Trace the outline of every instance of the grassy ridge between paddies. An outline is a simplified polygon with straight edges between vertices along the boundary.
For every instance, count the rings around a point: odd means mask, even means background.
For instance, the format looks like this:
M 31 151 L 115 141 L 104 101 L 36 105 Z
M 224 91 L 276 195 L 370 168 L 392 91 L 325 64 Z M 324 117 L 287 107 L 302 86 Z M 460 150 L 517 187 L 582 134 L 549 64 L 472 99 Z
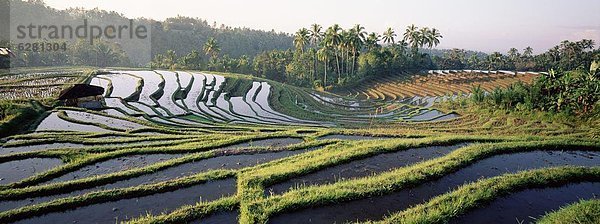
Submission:
M 28 131 L 34 128 L 45 116 L 46 112 L 46 108 L 38 102 L 34 101 L 22 104 L 6 101 L 8 102 L 0 102 L 2 107 L 7 107 L 4 112 L 7 116 L 2 120 L 0 120 L 0 138 L 7 137 L 19 133 Z
M 583 200 L 577 203 L 572 204 L 562 208 L 560 210 L 549 213 L 544 216 L 540 219 L 538 221 L 539 224 L 570 224 L 574 223 L 581 224 L 591 224 L 600 223 L 600 199 L 591 199 L 589 200 Z
M 346 162 L 363 158 L 377 154 L 422 146 L 455 144 L 462 142 L 473 142 L 480 141 L 489 142 L 519 140 L 519 138 L 495 138 L 471 136 L 445 136 L 420 139 L 408 139 L 347 142 L 343 142 L 314 151 L 269 163 L 247 168 L 238 175 L 238 197 L 240 201 L 241 223 L 265 223 L 270 215 L 306 207 L 328 204 L 339 203 L 349 200 L 367 197 L 372 195 L 385 194 L 409 186 L 426 182 L 431 179 L 445 175 L 484 158 L 498 154 L 547 149 L 600 150 L 600 143 L 581 142 L 574 139 L 559 141 L 550 141 L 510 142 L 477 144 L 462 148 L 446 156 L 390 171 L 376 176 L 342 181 L 333 184 L 307 187 L 298 189 L 294 189 L 285 194 L 265 197 L 264 192 L 264 186 L 289 178 Z M 195 206 L 187 206 L 170 214 L 158 216 L 149 216 L 141 218 L 134 223 L 161 223 L 165 221 L 176 223 L 188 221 L 209 215 L 205 208 L 218 205 L 199 204 Z M 189 215 L 186 211 L 194 213 Z
M 95 203 L 99 203 L 138 197 L 176 190 L 182 188 L 189 187 L 198 184 L 204 183 L 211 180 L 216 180 L 234 176 L 235 172 L 226 170 L 215 170 L 206 172 L 155 184 L 143 185 L 129 188 L 125 188 L 88 193 L 81 196 L 65 198 L 39 204 L 35 205 L 27 206 L 12 210 L 0 213 L 0 222 L 12 222 L 34 216 L 55 212 L 63 211 Z
M 225 136 L 221 139 L 204 141 L 200 140 L 184 144 L 178 144 L 166 147 L 144 147 L 124 149 L 97 154 L 80 154 L 77 149 L 64 149 L 61 151 L 72 151 L 75 157 L 70 159 L 70 163 L 66 164 L 36 175 L 8 185 L 0 186 L 0 190 L 4 190 L 14 188 L 19 188 L 31 186 L 54 178 L 76 170 L 85 166 L 115 158 L 132 155 L 138 155 L 163 153 L 175 154 L 201 152 L 245 142 L 254 141 L 265 139 L 276 138 L 295 137 L 299 138 L 303 137 L 292 131 L 282 132 L 241 136 Z M 28 153 L 13 155 L 8 155 L 16 158 L 21 159 L 33 156 L 41 156 L 54 151 L 45 151 Z M 310 144 L 323 144 L 323 142 L 315 142 Z
M 450 219 L 477 207 L 490 202 L 495 199 L 518 191 L 530 188 L 542 188 L 550 186 L 562 186 L 570 183 L 583 182 L 596 182 L 600 181 L 600 167 L 593 167 L 589 168 L 579 167 L 558 167 L 528 171 L 481 180 L 477 182 L 465 185 L 452 192 L 438 196 L 425 203 L 413 207 L 389 217 L 382 221 L 369 223 L 447 223 Z
M 318 162 L 308 160 L 288 163 L 277 166 L 264 167 L 264 169 L 258 168 L 239 177 L 238 184 L 238 193 L 241 200 L 241 223 L 263 223 L 267 221 L 269 216 L 288 211 L 313 206 L 337 203 L 350 200 L 388 193 L 414 185 L 424 183 L 432 179 L 441 177 L 484 158 L 500 154 L 526 151 L 555 149 L 566 150 L 600 150 L 600 144 L 593 142 L 584 142 L 573 140 L 569 142 L 548 140 L 543 141 L 512 142 L 481 144 L 477 144 L 461 148 L 443 157 L 426 161 L 415 165 L 397 169 L 375 176 L 344 181 L 322 186 L 311 186 L 292 190 L 282 195 L 278 195 L 265 198 L 263 194 L 263 186 L 275 180 L 279 180 L 309 172 Z M 378 146 L 379 150 L 397 148 L 403 145 L 399 142 L 389 141 Z M 354 151 L 360 151 L 361 147 L 354 147 Z M 411 147 L 418 147 L 418 144 Z
M 0 213 L 0 222 L 5 221 L 16 221 L 34 215 L 38 215 L 75 208 L 82 206 L 128 198 L 133 198 L 170 191 L 203 183 L 209 180 L 215 180 L 235 176 L 237 172 L 236 170 L 212 170 L 185 177 L 175 179 L 154 184 L 142 185 L 134 187 L 116 189 L 94 192 L 82 195 L 60 199 L 35 205 L 27 206 L 21 208 Z M 145 167 L 101 176 L 96 176 L 78 180 L 20 189 L 11 189 L 0 192 L 2 200 L 11 199 L 24 199 L 28 197 L 71 192 L 78 189 L 84 189 L 88 186 L 94 186 L 100 183 L 111 183 L 120 180 L 124 180 L 136 176 L 157 172 L 163 169 L 190 162 L 192 162 L 224 155 L 223 152 L 212 151 L 199 153 L 184 157 L 170 160 Z M 233 155 L 264 152 L 284 151 L 292 151 L 318 147 L 335 142 L 336 141 L 315 141 L 307 143 L 302 143 L 291 146 L 286 149 L 278 149 L 254 148 L 227 153 L 227 155 Z
M 118 181 L 156 172 L 172 167 L 192 162 L 200 161 L 205 159 L 214 158 L 219 156 L 245 154 L 266 153 L 280 151 L 292 151 L 319 147 L 337 142 L 332 140 L 316 141 L 301 143 L 284 148 L 277 149 L 273 148 L 252 148 L 230 151 L 221 151 L 213 150 L 205 152 L 194 153 L 186 156 L 169 160 L 144 167 L 118 172 L 90 177 L 74 180 L 43 185 L 20 188 L 13 188 L 0 191 L 0 200 L 8 200 L 23 199 L 34 196 L 43 196 L 51 194 L 67 193 L 75 190 L 79 190 L 111 183 Z

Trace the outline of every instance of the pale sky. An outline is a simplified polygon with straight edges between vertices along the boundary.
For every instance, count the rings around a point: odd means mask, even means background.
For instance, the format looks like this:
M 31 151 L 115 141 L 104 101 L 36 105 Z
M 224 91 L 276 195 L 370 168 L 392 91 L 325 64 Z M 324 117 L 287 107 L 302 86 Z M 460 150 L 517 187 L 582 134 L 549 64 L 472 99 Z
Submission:
M 413 24 L 438 28 L 444 36 L 438 48 L 463 48 L 487 52 L 498 51 L 505 53 L 511 46 L 521 50 L 528 46 L 533 47 L 536 53 L 542 52 L 564 40 L 594 39 L 597 47 L 600 43 L 600 0 L 417 0 L 412 1 L 392 0 L 210 0 L 176 0 L 160 1 L 136 0 L 44 0 L 49 6 L 60 9 L 73 7 L 96 8 L 118 12 L 132 18 L 143 17 L 159 20 L 180 15 L 206 19 L 211 25 L 213 21 L 233 27 L 244 27 L 293 33 L 302 27 L 308 27 L 315 22 L 327 26 L 337 23 L 346 29 L 358 23 L 364 26 L 368 32 L 382 32 L 388 27 L 393 27 L 400 36 L 407 25 Z

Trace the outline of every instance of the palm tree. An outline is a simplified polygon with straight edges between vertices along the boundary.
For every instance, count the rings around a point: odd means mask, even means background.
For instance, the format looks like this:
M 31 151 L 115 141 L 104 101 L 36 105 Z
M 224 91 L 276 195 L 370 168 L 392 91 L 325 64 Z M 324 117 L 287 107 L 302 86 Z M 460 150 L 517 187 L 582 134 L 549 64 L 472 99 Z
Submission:
M 323 87 L 326 87 L 327 77 L 327 71 L 329 58 L 331 54 L 331 50 L 330 47 L 326 46 L 322 46 L 317 52 L 318 59 L 324 62 L 324 69 L 325 73 L 324 74 Z
M 314 47 L 316 47 L 323 37 L 322 26 L 318 24 L 312 24 L 311 27 L 311 31 L 310 29 L 309 35 L 311 43 Z
M 421 36 L 421 35 L 417 27 L 413 24 L 409 26 L 408 26 L 404 34 L 404 41 L 410 43 L 413 53 L 413 57 L 414 55 L 415 57 L 418 52 L 418 47 L 420 46 Z
M 338 79 L 340 79 L 340 68 L 338 52 L 340 41 L 341 43 L 341 35 L 340 33 L 341 29 L 339 25 L 338 24 L 334 24 L 334 25 L 328 28 L 325 34 L 326 45 L 329 47 L 333 48 L 335 52 L 334 53 L 336 60 L 336 64 L 338 76 Z
M 488 70 L 496 70 L 500 69 L 503 65 L 503 56 L 501 53 L 497 52 L 493 52 L 493 53 L 487 56 L 486 60 L 488 64 Z
M 429 28 L 428 27 L 424 27 L 420 29 L 419 30 L 420 37 L 419 40 L 419 47 L 423 47 L 426 46 L 428 47 L 433 46 L 433 42 L 431 36 L 431 32 Z
M 396 35 L 393 29 L 392 28 L 388 28 L 383 34 L 383 38 L 382 39 L 384 43 L 389 43 L 394 44 L 395 42 L 394 38 Z
M 322 26 L 318 24 L 313 24 L 311 25 L 310 36 L 311 44 L 316 48 L 317 48 L 319 43 L 323 37 Z M 317 56 L 316 53 L 313 56 L 314 59 L 313 68 L 312 80 L 314 81 L 314 77 L 317 72 L 318 62 Z
M 523 56 L 526 57 L 531 57 L 533 53 L 533 47 L 532 49 L 529 45 L 528 47 L 524 49 Z
M 211 57 L 211 59 L 216 57 L 219 54 L 220 50 L 221 50 L 219 45 L 215 38 L 212 37 L 207 40 L 203 47 L 204 52 Z
M 518 49 L 514 48 L 511 48 L 510 50 L 509 48 L 508 55 L 510 59 L 513 63 L 517 61 L 516 60 L 519 56 L 519 54 Z
M 430 40 L 433 47 L 435 47 L 440 44 L 440 39 L 443 38 L 443 37 L 439 31 L 435 28 L 432 28 L 430 34 Z M 431 46 L 430 47 L 431 49 Z
M 374 32 L 368 35 L 365 40 L 364 43 L 367 49 L 368 50 L 370 51 L 379 47 L 378 43 L 380 39 L 381 36 Z
M 365 28 L 359 24 L 357 24 L 351 29 L 350 36 L 351 34 L 350 41 L 350 45 L 353 56 L 352 63 L 351 72 L 354 76 L 355 71 L 355 67 L 359 51 L 363 46 L 365 42 L 365 34 L 366 36 Z
M 342 30 L 341 35 L 341 41 L 338 47 L 339 47 L 341 54 L 341 72 L 347 75 L 348 67 L 349 52 L 352 36 L 350 31 Z M 340 83 L 341 79 L 337 81 Z
M 301 53 L 304 53 L 304 48 L 309 41 L 309 33 L 308 29 L 304 28 L 303 28 L 296 32 L 294 40 L 294 44 L 296 48 L 296 49 L 301 51 Z

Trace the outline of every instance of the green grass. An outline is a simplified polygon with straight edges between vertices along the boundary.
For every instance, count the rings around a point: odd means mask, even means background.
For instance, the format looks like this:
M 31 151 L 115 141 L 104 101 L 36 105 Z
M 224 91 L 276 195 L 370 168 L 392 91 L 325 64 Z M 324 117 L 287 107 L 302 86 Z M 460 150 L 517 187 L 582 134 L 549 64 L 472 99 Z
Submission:
M 600 181 L 600 167 L 587 168 L 577 167 L 559 167 L 521 172 L 516 174 L 509 174 L 497 177 L 481 180 L 477 182 L 463 186 L 454 191 L 434 198 L 423 204 L 415 206 L 399 213 L 394 214 L 382 221 L 375 223 L 445 223 L 452 218 L 490 202 L 495 199 L 527 188 L 541 188 L 549 186 L 560 186 L 575 182 Z
M 0 121 L 0 138 L 6 137 L 20 133 L 29 131 L 33 129 L 45 116 L 46 111 L 44 107 L 40 104 L 32 100 L 31 102 L 23 104 L 19 104 L 8 102 L 0 102 L 0 103 L 11 104 L 13 105 L 13 109 L 4 113 L 8 114 L 4 119 Z
M 421 108 L 393 103 L 374 102 L 355 111 L 344 109 L 344 105 L 324 104 L 312 98 L 306 90 L 254 77 L 234 74 L 207 72 L 225 76 L 227 81 L 220 91 L 243 97 L 254 81 L 266 81 L 273 87 L 269 99 L 272 109 L 297 118 L 342 124 L 334 127 L 320 127 L 281 125 L 216 124 L 196 116 L 189 115 L 183 118 L 209 125 L 196 127 L 162 126 L 139 117 L 124 118 L 72 107 L 51 107 L 35 104 L 37 114 L 32 118 L 25 112 L 18 112 L 25 118 L 13 119 L 13 127 L 30 122 L 34 125 L 51 110 L 58 111 L 60 117 L 67 121 L 100 127 L 115 131 L 110 133 L 87 133 L 60 131 L 36 133 L 27 132 L 20 134 L 8 133 L 2 147 L 15 147 L 59 143 L 81 144 L 82 147 L 49 149 L 40 151 L 1 155 L 0 163 L 32 158 L 60 158 L 65 164 L 11 184 L 0 186 L 0 200 L 22 200 L 32 197 L 56 195 L 100 186 L 157 172 L 180 165 L 228 155 L 263 153 L 286 150 L 318 149 L 242 169 L 207 171 L 153 184 L 98 191 L 26 206 L 0 213 L 2 223 L 94 204 L 167 192 L 213 180 L 236 178 L 237 190 L 235 195 L 211 201 L 184 206 L 164 214 L 142 215 L 128 223 L 185 223 L 225 211 L 239 211 L 239 223 L 264 223 L 275 215 L 310 207 L 344 203 L 353 200 L 388 194 L 437 179 L 483 160 L 497 155 L 540 150 L 577 150 L 600 151 L 600 131 L 596 128 L 600 123 L 598 117 L 575 118 L 562 115 L 537 112 L 490 110 L 473 106 L 459 100 L 439 105 L 441 111 L 456 111 L 462 117 L 442 122 L 401 122 L 402 117 L 395 116 L 393 121 L 373 119 L 357 119 L 364 123 L 346 124 L 333 114 L 349 117 L 383 107 L 385 112 L 406 113 L 407 118 L 416 114 Z M 585 181 L 599 181 L 600 167 L 589 168 L 573 167 L 560 167 L 509 174 L 465 184 L 458 189 L 387 217 L 382 223 L 442 223 L 502 196 L 525 189 Z M 448 146 L 460 143 L 473 143 L 443 156 L 369 176 L 338 181 L 330 184 L 311 186 L 297 186 L 280 195 L 265 195 L 265 187 L 296 177 L 346 163 L 382 154 L 426 146 Z M 43 183 L 65 174 L 103 161 L 135 155 L 166 154 L 183 156 L 142 167 L 62 182 Z M 540 223 L 597 223 L 598 200 L 576 204 L 549 214 Z M 64 111 L 70 110 L 84 112 L 137 123 L 148 127 L 127 131 L 91 122 L 69 118 Z M 267 139 L 288 138 L 304 138 L 304 142 L 286 147 L 248 147 L 224 152 L 216 149 L 237 144 Z M 389 137 L 385 139 L 357 141 L 343 140 L 316 140 L 320 137 L 335 134 Z M 129 100 L 139 97 L 143 82 L 134 87 L 137 91 Z M 11 131 L 4 126 L 0 126 L 0 131 Z
M 537 224 L 593 224 L 600 223 L 600 199 L 592 199 L 590 200 L 583 200 L 577 203 L 572 204 L 564 207 L 557 211 L 552 212 L 544 216 L 538 220 Z
M 262 199 L 254 199 L 248 203 L 247 208 L 242 204 L 242 220 L 252 223 L 262 223 L 271 215 L 298 208 L 328 204 L 388 193 L 416 184 L 422 183 L 445 175 L 455 171 L 478 160 L 499 154 L 533 150 L 574 148 L 580 150 L 599 148 L 599 144 L 574 142 L 568 143 L 548 141 L 534 142 L 522 142 L 487 144 L 480 144 L 464 147 L 445 156 L 407 167 L 401 168 L 375 176 L 338 182 L 334 184 L 321 186 L 311 186 L 293 190 L 284 194 Z M 275 178 L 282 173 L 286 172 L 285 167 L 259 170 L 259 174 L 247 173 L 248 185 L 255 186 L 260 186 L 263 179 Z M 394 148 L 394 143 L 390 142 L 386 148 Z M 408 145 L 413 148 L 419 145 Z M 286 163 L 286 167 L 293 166 Z
M 89 193 L 80 196 L 65 198 L 12 210 L 0 213 L 0 222 L 10 222 L 25 218 L 32 216 L 58 211 L 63 211 L 66 209 L 84 206 L 92 202 L 99 203 L 123 199 L 140 197 L 159 193 L 172 191 L 181 188 L 189 187 L 198 184 L 204 183 L 207 181 L 221 179 L 233 176 L 234 172 L 225 170 L 215 170 L 208 172 L 155 184 L 143 185 L 135 187 L 101 191 Z

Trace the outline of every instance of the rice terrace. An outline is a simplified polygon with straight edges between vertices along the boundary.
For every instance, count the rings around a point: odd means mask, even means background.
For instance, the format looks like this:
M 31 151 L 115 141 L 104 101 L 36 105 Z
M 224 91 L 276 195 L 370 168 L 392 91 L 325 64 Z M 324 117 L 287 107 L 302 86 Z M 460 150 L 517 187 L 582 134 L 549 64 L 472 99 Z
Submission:
M 116 1 L 84 1 L 76 3 L 59 0 L 37 1 L 2 0 L 2 33 L 0 45 L 0 223 L 375 223 L 600 223 L 600 50 L 595 43 L 600 40 L 598 13 L 577 13 L 578 20 L 547 20 L 547 12 L 537 12 L 527 3 L 513 17 L 502 23 L 487 17 L 474 23 L 495 22 L 503 26 L 529 19 L 589 28 L 584 37 L 533 34 L 525 40 L 518 25 L 501 33 L 517 46 L 504 49 L 506 43 L 496 39 L 498 46 L 482 46 L 474 40 L 494 44 L 476 31 L 464 41 L 454 24 L 440 17 L 458 6 L 442 2 L 429 13 L 406 12 L 413 16 L 390 15 L 380 18 L 378 12 L 390 12 L 383 6 L 365 5 L 361 13 L 372 32 L 344 16 L 359 6 L 346 6 L 347 12 L 335 12 L 337 22 L 304 14 L 296 19 L 282 17 L 276 22 L 262 7 L 278 11 L 288 7 L 302 9 L 312 6 L 261 1 L 242 6 L 264 13 L 240 14 L 258 27 L 293 27 L 293 33 L 222 25 L 204 20 L 202 14 L 187 14 L 200 6 L 211 5 L 218 14 L 227 14 L 220 2 L 181 2 L 181 6 L 135 1 L 144 16 L 123 10 Z M 26 28 L 30 27 L 72 27 L 76 35 L 58 39 L 38 38 Z M 546 10 L 565 7 L 591 12 L 600 8 L 599 2 L 577 0 L 591 5 L 584 7 L 535 0 Z M 113 35 L 112 28 L 143 27 L 148 36 L 126 39 Z M 472 5 L 474 11 L 492 7 L 491 14 L 508 5 L 518 7 L 522 2 L 484 3 L 462 0 Z M 302 17 L 321 22 L 298 29 Z M 92 36 L 79 36 L 77 26 L 91 30 Z M 407 8 L 431 4 L 431 0 L 406 4 Z M 50 29 L 40 29 L 40 37 L 51 37 Z M 206 18 L 229 18 L 209 13 Z M 540 48 L 521 46 L 521 40 Z M 103 32 L 93 35 L 94 26 Z

